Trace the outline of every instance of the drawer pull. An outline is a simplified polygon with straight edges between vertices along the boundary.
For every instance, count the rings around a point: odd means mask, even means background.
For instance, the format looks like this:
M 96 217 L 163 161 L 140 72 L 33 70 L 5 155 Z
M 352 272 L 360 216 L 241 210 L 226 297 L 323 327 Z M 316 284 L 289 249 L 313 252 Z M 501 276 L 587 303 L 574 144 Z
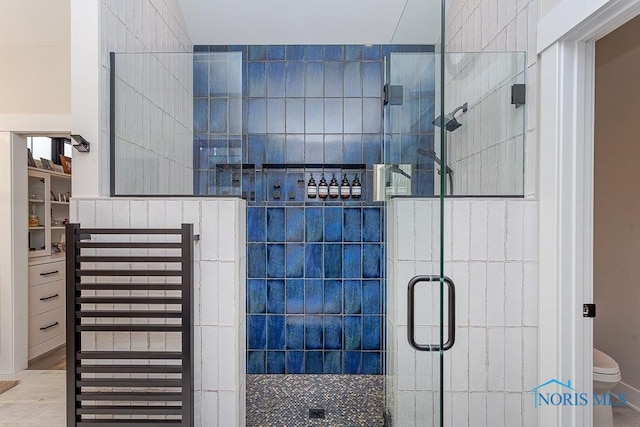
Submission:
M 59 294 L 56 293 L 56 294 L 49 296 L 40 298 L 40 301 L 46 301 L 59 297 Z
M 47 330 L 56 326 L 59 325 L 59 322 L 56 321 L 56 322 L 50 325 L 43 327 L 40 328 L 40 330 Z
M 59 273 L 59 270 L 57 270 L 53 271 L 44 273 L 40 273 L 41 276 L 46 276 L 55 274 Z

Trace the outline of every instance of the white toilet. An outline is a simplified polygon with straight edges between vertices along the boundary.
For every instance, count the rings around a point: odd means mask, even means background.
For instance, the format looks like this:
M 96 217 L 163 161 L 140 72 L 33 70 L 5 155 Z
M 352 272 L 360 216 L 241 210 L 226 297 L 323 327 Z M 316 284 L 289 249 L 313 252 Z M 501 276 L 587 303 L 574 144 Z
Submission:
M 606 354 L 594 348 L 593 353 L 593 385 L 594 393 L 600 396 L 610 392 L 621 380 L 621 376 L 619 367 L 616 361 Z M 606 405 L 593 405 L 593 427 L 614 427 L 613 420 L 612 406 Z

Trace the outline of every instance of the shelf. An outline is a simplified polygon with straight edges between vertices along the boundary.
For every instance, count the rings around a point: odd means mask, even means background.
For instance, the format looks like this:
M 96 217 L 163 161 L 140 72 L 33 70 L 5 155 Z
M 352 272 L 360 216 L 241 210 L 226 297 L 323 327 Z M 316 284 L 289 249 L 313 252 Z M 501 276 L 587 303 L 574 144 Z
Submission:
M 69 202 L 53 201 L 51 201 L 51 204 L 54 205 L 69 205 Z
M 34 199 L 29 199 L 28 201 L 31 203 L 45 203 L 45 201 L 44 200 Z
M 262 165 L 262 169 L 332 169 L 355 170 L 361 170 L 366 169 L 366 164 L 350 164 L 328 163 L 323 164 L 319 163 L 318 164 L 314 163 L 265 163 Z
M 29 227 L 29 230 L 45 230 L 45 227 L 43 226 L 39 226 L 35 227 Z
M 71 179 L 71 174 L 66 174 L 61 172 L 53 171 L 45 169 L 32 167 L 28 167 L 28 170 L 37 172 L 50 174 L 53 177 L 61 178 L 66 179 Z
M 64 230 L 65 228 L 65 226 L 52 226 L 51 229 L 54 230 Z

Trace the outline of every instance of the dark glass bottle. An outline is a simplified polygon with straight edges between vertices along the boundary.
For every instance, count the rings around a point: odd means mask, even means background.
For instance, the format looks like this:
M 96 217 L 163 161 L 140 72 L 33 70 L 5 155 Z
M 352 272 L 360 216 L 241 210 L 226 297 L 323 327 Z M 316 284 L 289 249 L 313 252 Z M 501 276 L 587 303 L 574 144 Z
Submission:
M 340 193 L 339 190 L 339 185 L 334 173 L 332 176 L 329 186 L 329 197 L 333 199 L 338 198 Z
M 362 190 L 360 180 L 359 182 L 358 174 L 355 174 L 355 177 L 352 183 L 351 193 L 351 197 L 355 199 L 357 199 L 361 198 Z
M 312 174 L 310 174 L 310 178 L 307 185 L 307 197 L 313 199 L 317 197 L 318 192 L 318 188 Z
M 346 174 L 343 174 L 342 183 L 341 181 L 340 195 L 342 199 L 348 199 L 351 195 L 351 187 L 347 178 Z
M 326 199 L 328 195 L 328 185 L 323 173 L 322 172 L 318 187 L 318 197 L 321 199 Z

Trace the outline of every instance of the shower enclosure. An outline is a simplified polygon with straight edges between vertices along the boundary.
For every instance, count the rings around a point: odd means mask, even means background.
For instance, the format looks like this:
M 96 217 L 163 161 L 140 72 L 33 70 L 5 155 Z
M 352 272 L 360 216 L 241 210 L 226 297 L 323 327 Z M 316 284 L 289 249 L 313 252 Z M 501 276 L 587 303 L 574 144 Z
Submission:
M 535 385 L 536 359 L 535 301 L 534 258 L 526 249 L 523 231 L 535 219 L 524 195 L 525 109 L 516 94 L 525 82 L 526 58 L 523 52 L 477 53 L 446 52 L 439 4 L 409 0 L 390 45 L 226 46 L 198 47 L 193 54 L 114 54 L 112 60 L 111 196 L 159 196 L 241 197 L 247 200 L 247 300 L 238 302 L 240 312 L 246 308 L 247 344 L 239 349 L 247 371 L 259 383 L 276 374 L 275 383 L 290 384 L 287 400 L 304 393 L 327 392 L 338 404 L 366 394 L 370 383 L 358 381 L 331 386 L 321 375 L 374 376 L 381 397 L 376 419 L 360 420 L 365 425 L 432 426 L 484 425 L 517 425 L 534 417 L 526 391 Z M 364 191 L 362 199 L 307 199 L 307 186 L 313 173 L 316 183 L 324 172 L 326 179 L 359 176 Z M 309 418 L 346 417 L 326 407 L 293 407 L 302 425 Z M 256 395 L 266 409 L 271 408 L 266 396 Z M 438 18 L 424 26 L 424 16 Z

